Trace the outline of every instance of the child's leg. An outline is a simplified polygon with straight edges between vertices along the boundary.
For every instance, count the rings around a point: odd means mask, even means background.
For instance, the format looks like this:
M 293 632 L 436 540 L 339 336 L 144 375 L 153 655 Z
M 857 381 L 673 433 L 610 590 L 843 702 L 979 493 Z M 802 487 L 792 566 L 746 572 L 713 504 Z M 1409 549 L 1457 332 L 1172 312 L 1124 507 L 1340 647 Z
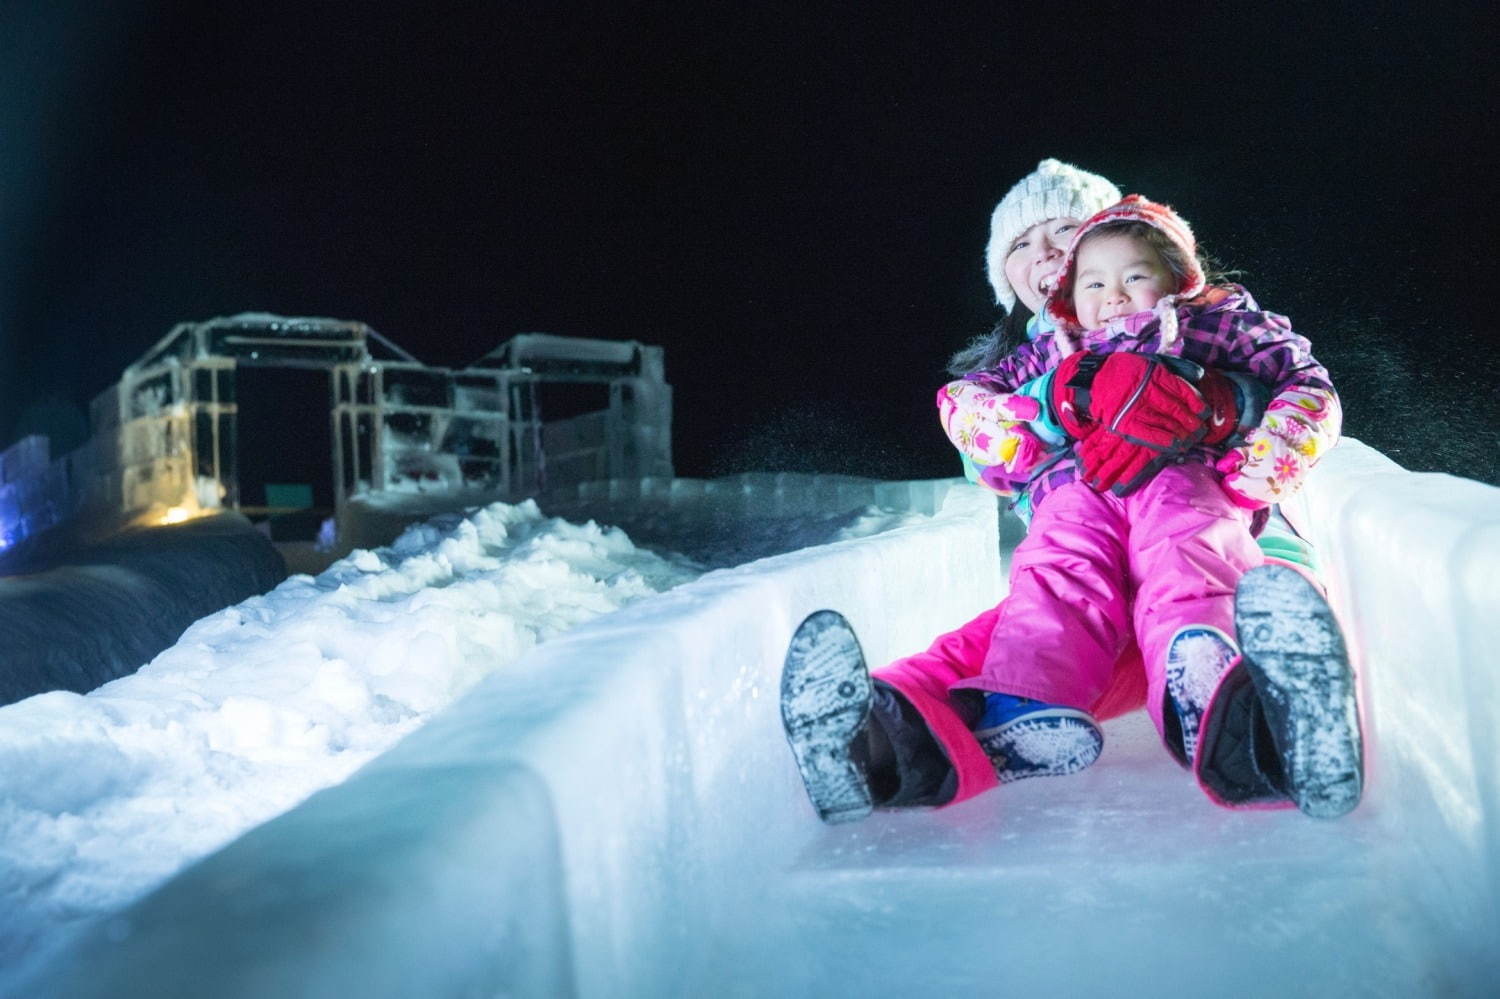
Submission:
M 1080 482 L 1057 488 L 1037 510 L 1027 535 L 1014 551 L 1009 594 L 1002 603 L 980 675 L 953 684 L 953 689 L 1004 693 L 1057 705 L 1086 708 L 1105 699 L 1116 679 L 1115 668 L 1129 641 L 1126 583 L 1126 519 L 1120 498 L 1097 493 Z
M 1283 770 L 1260 696 L 1242 664 L 1237 662 L 1219 678 L 1205 698 L 1196 690 L 1192 708 L 1198 723 L 1201 751 L 1188 739 L 1178 760 L 1190 766 L 1206 794 L 1220 806 L 1236 808 L 1289 808 L 1292 804 Z M 1308 580 L 1310 600 L 1307 613 L 1320 614 L 1337 626 L 1326 600 L 1326 584 L 1318 577 L 1319 564 L 1316 551 L 1276 507 L 1269 508 L 1255 538 L 1265 566 L 1289 566 Z M 1168 742 L 1186 726 L 1174 727 L 1174 712 L 1168 711 L 1163 714 Z M 1233 645 L 1222 650 L 1233 660 L 1239 650 Z M 1188 650 L 1199 639 L 1189 638 Z
M 963 701 L 949 693 L 950 686 L 979 672 L 1001 609 L 997 605 L 959 628 L 938 637 L 926 651 L 898 660 L 871 673 L 878 686 L 872 725 L 877 757 L 870 762 L 877 806 L 906 804 L 952 804 L 977 795 L 998 783 L 993 767 L 971 732 L 972 719 Z M 945 773 L 936 776 L 929 764 L 933 751 L 944 756 L 954 778 Z M 882 740 L 893 748 L 889 756 L 879 752 Z M 943 797 L 949 783 L 953 789 L 951 797 Z
M 875 682 L 869 724 L 852 754 L 866 766 L 873 805 L 878 808 L 957 804 L 998 784 L 993 765 L 971 732 L 975 704 L 949 693 L 949 687 L 980 674 L 1000 610 L 997 605 L 956 630 L 937 637 L 928 649 L 871 672 Z M 1144 701 L 1145 679 L 1138 652 L 1132 640 L 1116 662 L 1106 692 L 1085 707 L 1098 718 L 1109 719 L 1139 708 Z
M 1318 586 L 1286 565 L 1260 565 L 1265 556 L 1240 527 L 1244 513 L 1223 500 L 1223 495 L 1196 465 L 1164 469 L 1138 496 L 1144 505 L 1132 523 L 1132 570 L 1140 581 L 1136 599 L 1136 626 L 1142 645 L 1148 679 L 1148 707 L 1166 738 L 1173 720 L 1166 667 L 1181 650 L 1183 635 L 1219 648 L 1220 670 L 1209 696 L 1201 705 L 1201 736 L 1192 763 L 1201 787 L 1218 803 L 1232 807 L 1297 807 L 1321 818 L 1342 814 L 1358 803 L 1362 779 L 1362 757 L 1352 674 L 1339 630 Z M 1171 490 L 1156 497 L 1152 488 Z
M 1188 464 L 1167 467 L 1125 501 L 1130 520 L 1129 571 L 1137 586 L 1134 603 L 1134 622 L 1147 677 L 1147 709 L 1169 748 L 1182 760 L 1178 715 L 1172 712 L 1168 681 L 1169 658 L 1180 668 L 1184 645 L 1201 639 L 1204 664 L 1215 667 L 1213 676 L 1199 679 L 1205 698 L 1235 656 L 1234 591 L 1240 576 L 1263 558 L 1249 531 L 1250 514 L 1232 503 L 1218 485 L 1216 471 L 1204 465 Z M 1215 645 L 1226 650 L 1223 656 L 1206 655 Z

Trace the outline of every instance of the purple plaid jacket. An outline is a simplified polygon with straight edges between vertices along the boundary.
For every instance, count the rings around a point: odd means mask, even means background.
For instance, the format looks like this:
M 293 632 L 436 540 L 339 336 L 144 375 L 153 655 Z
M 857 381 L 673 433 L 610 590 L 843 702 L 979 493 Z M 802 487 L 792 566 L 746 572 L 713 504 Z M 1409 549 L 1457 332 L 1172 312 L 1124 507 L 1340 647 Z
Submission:
M 1079 349 L 1097 353 L 1130 352 L 1180 356 L 1204 366 L 1246 373 L 1269 388 L 1273 400 L 1290 388 L 1313 388 L 1334 391 L 1326 370 L 1312 355 L 1309 341 L 1293 331 L 1286 316 L 1261 311 L 1250 293 L 1239 284 L 1213 289 L 1204 297 L 1178 307 L 1178 336 L 1163 350 L 1161 320 L 1151 311 L 1114 319 L 1106 327 L 1074 337 Z M 965 377 L 998 392 L 1009 392 L 1055 368 L 1064 357 L 1058 331 L 1023 344 L 993 367 Z M 1028 482 L 1007 484 L 1026 495 L 1033 510 L 1052 490 L 1081 477 L 1070 445 L 1066 445 L 1040 465 Z M 1212 464 L 1239 440 L 1232 440 L 1221 447 L 1199 447 L 1187 458 Z M 1336 439 L 1339 427 L 1326 428 Z M 1328 419 L 1339 420 L 1336 407 Z

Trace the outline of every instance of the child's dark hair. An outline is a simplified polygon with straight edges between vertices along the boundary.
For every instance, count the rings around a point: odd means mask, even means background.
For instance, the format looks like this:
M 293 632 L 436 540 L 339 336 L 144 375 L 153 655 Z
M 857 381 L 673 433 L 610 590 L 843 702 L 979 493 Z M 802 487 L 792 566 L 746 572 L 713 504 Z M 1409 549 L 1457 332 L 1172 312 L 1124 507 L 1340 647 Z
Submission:
M 1161 230 L 1145 222 L 1130 220 L 1120 220 L 1100 224 L 1084 233 L 1074 250 L 1075 258 L 1077 250 L 1095 238 L 1107 236 L 1128 236 L 1142 241 L 1157 254 L 1176 280 L 1179 287 L 1189 279 L 1190 268 L 1182 247 Z M 1204 274 L 1205 284 L 1209 286 L 1227 283 L 1241 272 L 1222 269 L 1220 265 L 1200 251 L 1198 255 L 1198 263 Z M 1070 280 L 1068 288 L 1058 288 L 1058 293 L 1069 294 L 1073 291 Z

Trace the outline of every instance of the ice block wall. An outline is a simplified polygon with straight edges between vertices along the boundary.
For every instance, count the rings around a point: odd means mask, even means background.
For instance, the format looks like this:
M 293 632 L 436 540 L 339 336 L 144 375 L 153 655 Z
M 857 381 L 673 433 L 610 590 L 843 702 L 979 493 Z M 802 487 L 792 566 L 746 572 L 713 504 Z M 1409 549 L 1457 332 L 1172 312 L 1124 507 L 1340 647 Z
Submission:
M 58 518 L 47 510 L 49 505 L 66 506 L 62 484 L 49 481 L 50 459 L 48 438 L 32 434 L 22 439 L 0 453 L 0 553 L 50 525 Z M 48 504 L 55 493 L 58 502 Z
M 1322 551 L 1335 605 L 1345 623 L 1361 673 L 1364 717 L 1370 746 L 1368 783 L 1378 792 L 1366 798 L 1393 835 L 1425 841 L 1412 855 L 1423 889 L 1413 901 L 1426 908 L 1434 926 L 1492 928 L 1500 924 L 1500 489 L 1446 474 L 1407 472 L 1378 452 L 1348 438 L 1330 454 L 1286 513 Z M 1500 971 L 1491 936 L 1450 932 L 1447 943 L 1468 953 L 1451 964 L 1473 976 Z

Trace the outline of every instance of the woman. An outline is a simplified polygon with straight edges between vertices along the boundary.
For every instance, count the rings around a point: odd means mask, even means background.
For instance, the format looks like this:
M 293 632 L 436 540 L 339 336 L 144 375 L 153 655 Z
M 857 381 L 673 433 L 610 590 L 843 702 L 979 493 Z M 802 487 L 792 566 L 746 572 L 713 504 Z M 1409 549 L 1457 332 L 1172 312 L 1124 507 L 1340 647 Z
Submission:
M 868 683 L 854 637 L 840 617 L 827 611 L 809 618 L 794 640 L 783 679 L 783 715 L 789 738 L 811 798 L 827 822 L 863 817 L 873 807 L 931 806 L 958 803 L 1004 781 L 1027 776 L 1070 773 L 1091 763 L 1098 746 L 1071 747 L 1068 733 L 1083 731 L 1078 711 L 1025 702 L 1018 704 L 1017 731 L 1028 731 L 1037 751 L 1029 756 L 1023 740 L 1007 758 L 987 755 L 974 734 L 983 700 L 958 687 L 980 673 L 1000 611 L 999 606 L 940 638 L 926 651 L 877 669 Z M 1120 191 L 1105 178 L 1047 159 L 1003 197 L 992 215 L 987 260 L 989 279 L 1006 317 L 995 329 L 952 358 L 951 369 L 958 374 L 989 367 L 1041 328 L 1037 317 L 1063 263 L 1073 233 L 1083 220 L 1120 200 Z M 1178 733 L 1167 723 L 1162 736 L 1179 761 L 1190 766 L 1210 799 L 1227 806 L 1286 807 L 1298 792 L 1274 757 L 1254 748 L 1273 744 L 1273 729 L 1285 720 L 1276 705 L 1263 702 L 1242 663 L 1220 676 L 1205 697 L 1199 750 L 1189 761 Z M 1120 654 L 1108 689 L 1085 711 L 1092 719 L 1105 720 L 1144 705 L 1146 684 L 1139 653 L 1132 643 Z M 1296 578 L 1310 620 L 1336 639 L 1338 664 L 1348 670 L 1331 612 L 1311 586 Z M 1298 553 L 1289 530 L 1272 532 L 1277 557 Z

